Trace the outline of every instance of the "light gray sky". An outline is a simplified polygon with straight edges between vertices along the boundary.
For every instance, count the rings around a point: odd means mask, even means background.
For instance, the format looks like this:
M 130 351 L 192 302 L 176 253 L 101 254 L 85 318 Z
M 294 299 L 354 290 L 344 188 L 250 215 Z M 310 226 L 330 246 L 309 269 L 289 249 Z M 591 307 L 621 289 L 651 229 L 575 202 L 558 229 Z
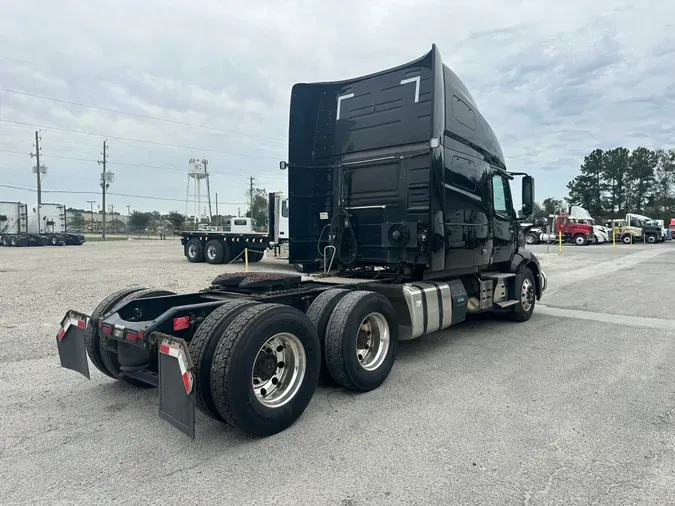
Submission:
M 0 184 L 34 187 L 35 181 L 30 172 L 35 125 L 41 125 L 43 163 L 50 168 L 43 189 L 99 192 L 97 160 L 104 135 L 110 140 L 110 168 L 117 178 L 109 191 L 177 199 L 168 201 L 109 196 L 117 210 L 129 204 L 134 209 L 184 212 L 188 158 L 209 159 L 212 195 L 218 192 L 221 213 L 243 209 L 248 175 L 269 192 L 287 187 L 277 160 L 285 159 L 290 87 L 297 82 L 338 80 L 382 70 L 422 56 L 436 42 L 446 63 L 461 77 L 500 139 L 509 169 L 533 173 L 536 179 L 537 198 L 563 197 L 585 154 L 597 147 L 675 147 L 675 1 L 663 0 L 626 2 L 613 0 L 519 1 L 478 0 L 467 2 L 386 0 L 298 0 L 243 2 L 204 0 L 85 1 L 79 0 L 0 0 L 0 89 L 0 108 Z M 88 209 L 87 199 L 100 202 L 100 194 L 46 194 L 44 200 Z M 168 119 L 177 124 L 28 96 L 18 92 Z M 35 202 L 35 193 L 0 187 L 0 200 Z M 62 130 L 74 130 L 98 135 L 82 135 Z

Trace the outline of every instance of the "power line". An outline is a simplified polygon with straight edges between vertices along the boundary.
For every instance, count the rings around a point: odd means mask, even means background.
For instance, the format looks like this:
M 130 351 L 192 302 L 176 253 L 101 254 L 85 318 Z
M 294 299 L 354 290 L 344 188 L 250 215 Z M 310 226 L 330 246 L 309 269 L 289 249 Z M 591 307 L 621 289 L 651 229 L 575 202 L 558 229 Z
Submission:
M 155 169 L 182 172 L 186 172 L 185 169 L 171 167 L 150 165 L 125 162 L 111 161 L 107 161 L 107 164 L 119 165 L 133 167 Z M 43 155 L 43 157 L 75 161 L 90 162 L 97 163 L 98 160 L 56 155 Z M 248 176 L 242 174 L 219 172 L 208 172 L 212 175 L 221 175 L 233 177 L 244 177 L 248 178 Z M 273 179 L 286 180 L 286 177 L 276 176 L 257 176 L 258 178 L 265 179 Z M 0 149 L 0 152 L 22 155 L 27 153 L 17 151 Z
M 136 198 L 154 200 L 179 202 L 185 203 L 184 199 L 167 198 L 151 196 L 121 193 L 111 192 L 106 192 L 106 195 L 110 195 L 131 198 Z M 61 190 L 42 190 L 42 193 L 67 194 L 90 194 L 99 195 L 99 191 L 83 191 Z M 0 187 L 14 189 L 36 192 L 35 188 L 24 187 L 0 183 Z M 245 202 L 227 202 L 219 201 L 219 204 L 236 205 L 242 205 L 247 203 Z
M 13 94 L 52 101 L 54 102 L 78 106 L 108 112 L 132 116 L 186 126 L 190 127 L 199 128 L 215 131 L 231 135 L 237 135 L 274 140 L 285 141 L 285 138 L 265 136 L 257 134 L 251 134 L 243 132 L 233 131 L 221 129 L 214 127 L 200 125 L 163 118 L 137 113 L 76 102 L 15 90 L 10 89 L 0 88 L 0 91 Z
M 106 135 L 56 127 L 52 126 L 40 125 L 3 119 L 0 119 L 0 122 L 27 126 L 33 128 L 41 128 L 54 130 L 83 135 L 127 141 L 183 149 L 199 151 L 211 152 L 228 155 L 261 158 L 279 160 L 279 157 L 275 157 L 249 153 L 239 153 L 199 147 L 173 144 L 124 137 L 111 135 Z

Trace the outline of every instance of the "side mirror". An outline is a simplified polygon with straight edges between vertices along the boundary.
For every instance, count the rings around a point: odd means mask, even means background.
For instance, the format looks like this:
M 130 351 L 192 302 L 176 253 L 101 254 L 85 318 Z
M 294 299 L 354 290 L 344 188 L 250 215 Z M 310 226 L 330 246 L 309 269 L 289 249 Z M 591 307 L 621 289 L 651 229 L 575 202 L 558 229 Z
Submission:
M 287 162 L 283 161 L 280 161 L 279 164 L 280 170 L 285 170 L 289 167 L 288 166 Z
M 534 209 L 534 178 L 528 175 L 525 175 L 522 180 L 522 212 L 523 216 L 527 216 L 531 215 Z

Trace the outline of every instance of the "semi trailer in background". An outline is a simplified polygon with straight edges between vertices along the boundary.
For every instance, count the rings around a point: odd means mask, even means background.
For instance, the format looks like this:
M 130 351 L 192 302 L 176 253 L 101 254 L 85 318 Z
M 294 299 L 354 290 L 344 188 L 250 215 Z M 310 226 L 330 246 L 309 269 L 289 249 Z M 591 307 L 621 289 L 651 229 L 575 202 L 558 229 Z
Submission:
M 0 244 L 4 246 L 39 246 L 50 245 L 54 246 L 67 245 L 82 245 L 85 241 L 85 237 L 80 234 L 67 233 L 67 217 L 66 208 L 63 204 L 44 203 L 38 208 L 37 204 L 30 207 L 26 203 L 16 202 L 0 202 Z

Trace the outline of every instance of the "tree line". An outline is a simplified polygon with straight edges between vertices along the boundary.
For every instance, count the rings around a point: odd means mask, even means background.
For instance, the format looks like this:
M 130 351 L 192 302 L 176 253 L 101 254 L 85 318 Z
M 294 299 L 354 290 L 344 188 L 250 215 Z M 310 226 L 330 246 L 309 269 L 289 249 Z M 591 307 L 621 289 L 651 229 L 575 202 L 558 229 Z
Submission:
M 162 214 L 157 211 L 146 212 L 135 210 L 129 214 L 126 226 L 135 229 L 139 229 L 169 225 L 175 230 L 192 230 L 194 226 L 193 218 L 180 213 L 174 210 L 167 214 Z M 263 188 L 254 188 L 253 193 L 246 191 L 246 198 L 249 209 L 245 214 L 246 217 L 252 217 L 255 226 L 259 228 L 267 226 L 268 200 L 267 191 Z M 76 227 L 84 227 L 90 212 L 84 209 L 68 208 L 67 213 L 71 216 L 69 223 Z M 234 215 L 217 215 L 213 214 L 210 221 L 202 220 L 200 224 L 220 226 Z M 125 223 L 119 219 L 121 215 L 117 213 L 107 213 L 109 226 L 119 229 L 125 227 Z M 101 211 L 92 214 L 100 215 Z
M 622 147 L 618 147 L 608 150 L 596 149 L 584 157 L 579 174 L 567 184 L 569 195 L 566 199 L 568 204 L 582 206 L 594 217 L 600 219 L 619 218 L 628 213 L 635 213 L 666 221 L 675 216 L 675 148 L 667 150 L 661 149 L 651 150 L 644 147 L 638 147 L 632 150 Z

